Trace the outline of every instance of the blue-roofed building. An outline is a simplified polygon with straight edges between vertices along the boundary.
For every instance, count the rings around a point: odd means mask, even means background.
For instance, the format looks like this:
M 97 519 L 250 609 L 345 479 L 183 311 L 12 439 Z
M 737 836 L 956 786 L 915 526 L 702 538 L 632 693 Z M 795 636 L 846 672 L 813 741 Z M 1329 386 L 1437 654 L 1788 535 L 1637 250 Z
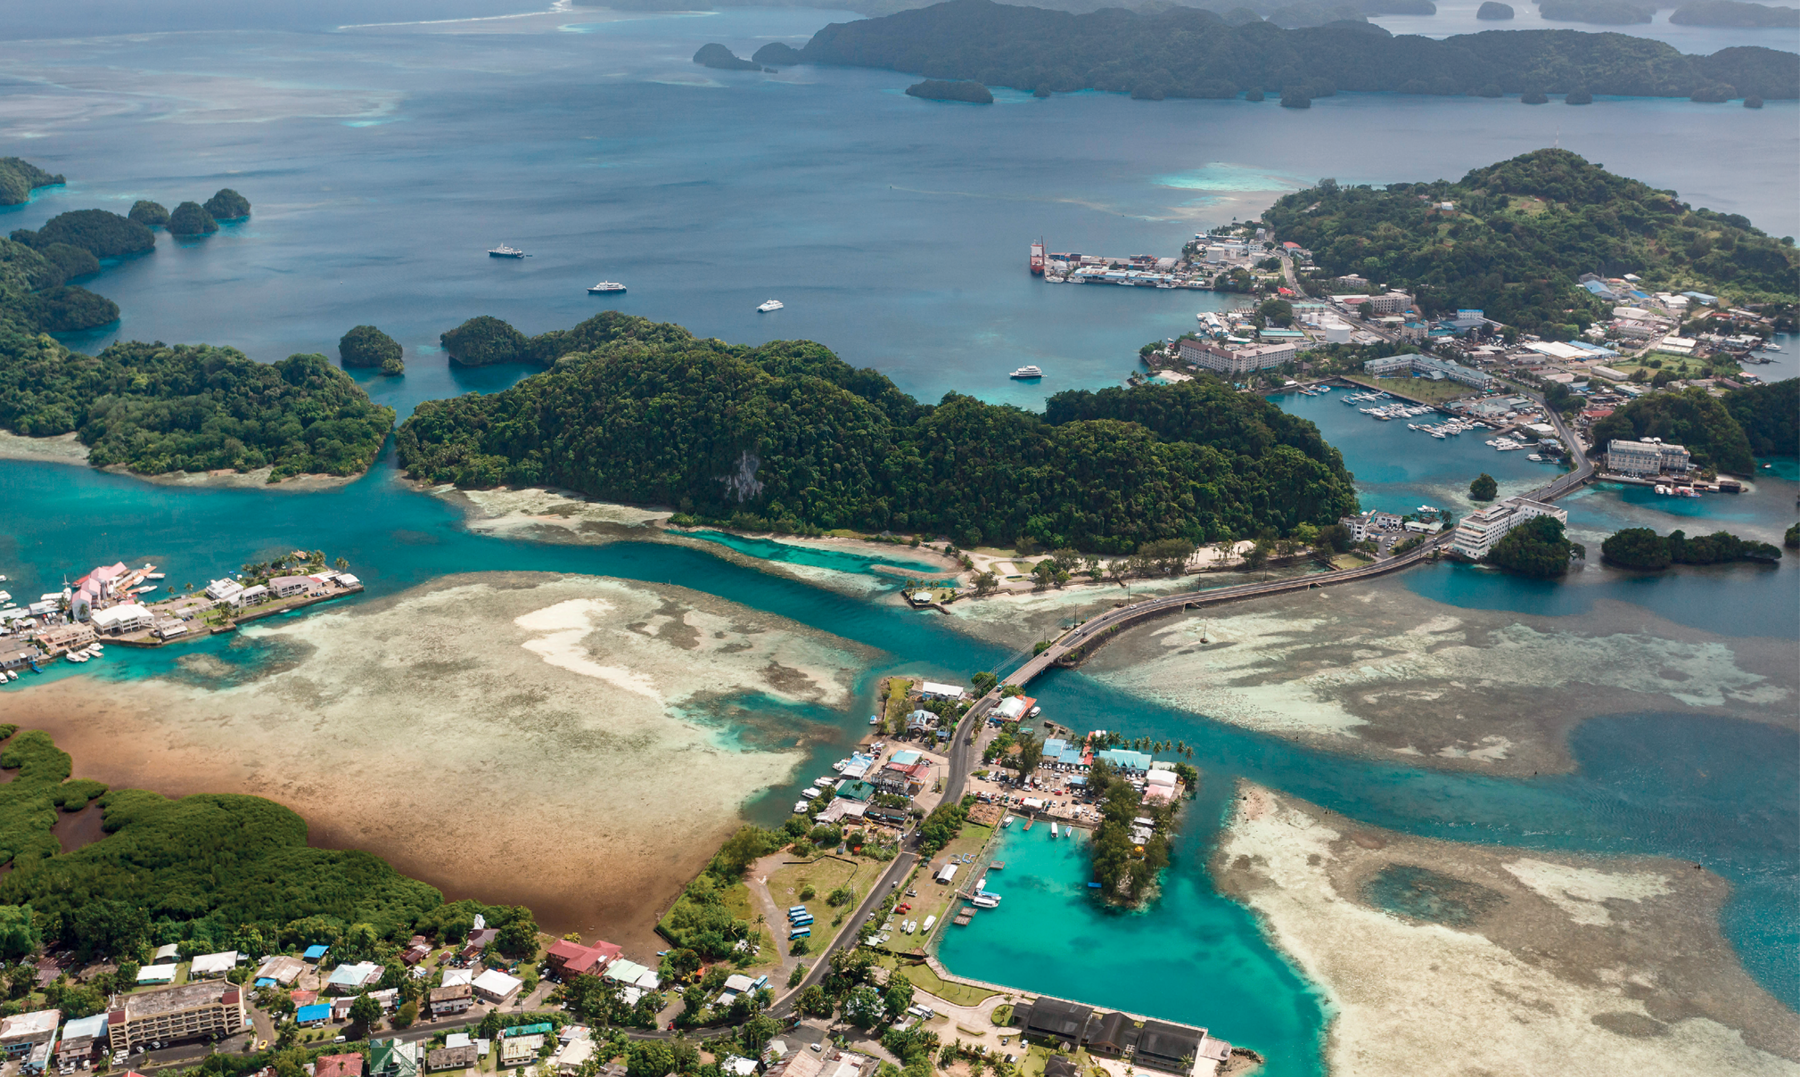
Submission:
M 253 986 L 258 988 L 278 986 L 278 981 L 271 977 L 260 977 L 254 981 Z
M 1603 281 L 1595 279 L 1583 282 L 1582 286 L 1599 298 L 1610 301 L 1618 300 L 1620 295 Z
M 1116 769 L 1123 772 L 1141 775 L 1147 772 L 1153 759 L 1152 754 L 1126 749 L 1110 749 L 1097 753 L 1096 758 L 1106 761 Z
M 904 750 L 893 753 L 888 762 L 893 765 L 907 766 L 917 763 L 922 757 L 920 752 L 913 750 Z
M 310 962 L 316 962 L 322 959 L 329 951 L 329 946 L 324 944 L 319 944 L 308 947 L 303 954 L 304 959 Z
M 1717 297 L 1696 291 L 1683 291 L 1682 295 L 1688 299 L 1708 305 L 1717 305 L 1719 301 Z
M 303 1027 L 320 1027 L 329 1021 L 331 1014 L 331 1006 L 326 1002 L 299 1007 L 296 1012 L 296 1022 Z
M 1050 738 L 1045 740 L 1042 751 L 1042 759 L 1044 763 L 1051 763 L 1069 766 L 1082 766 L 1082 753 L 1080 748 L 1061 738 Z

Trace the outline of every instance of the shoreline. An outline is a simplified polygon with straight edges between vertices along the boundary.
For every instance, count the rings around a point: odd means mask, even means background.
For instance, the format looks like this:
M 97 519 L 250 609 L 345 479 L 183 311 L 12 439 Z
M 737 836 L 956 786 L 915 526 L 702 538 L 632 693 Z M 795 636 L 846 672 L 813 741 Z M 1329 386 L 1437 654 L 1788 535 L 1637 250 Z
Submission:
M 244 473 L 226 469 L 192 473 L 176 471 L 155 475 L 137 473 L 120 464 L 97 467 L 91 464 L 91 449 L 80 443 L 75 432 L 43 437 L 31 437 L 0 429 L 0 460 L 71 465 L 86 467 L 98 472 L 126 477 L 158 485 L 197 488 L 241 488 L 301 491 L 331 489 L 350 484 L 367 475 L 375 464 L 354 475 L 346 476 L 307 473 L 289 476 L 275 483 L 268 482 L 272 466 Z

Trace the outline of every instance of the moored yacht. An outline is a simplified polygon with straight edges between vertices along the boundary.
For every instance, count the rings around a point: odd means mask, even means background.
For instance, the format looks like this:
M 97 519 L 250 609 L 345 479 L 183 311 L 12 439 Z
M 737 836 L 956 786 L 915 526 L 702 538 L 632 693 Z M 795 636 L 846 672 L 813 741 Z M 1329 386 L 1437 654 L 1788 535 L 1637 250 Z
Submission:
M 1042 369 L 1035 365 L 1028 365 L 1018 368 L 1008 376 L 1013 379 L 1025 380 L 1041 378 L 1043 374 Z

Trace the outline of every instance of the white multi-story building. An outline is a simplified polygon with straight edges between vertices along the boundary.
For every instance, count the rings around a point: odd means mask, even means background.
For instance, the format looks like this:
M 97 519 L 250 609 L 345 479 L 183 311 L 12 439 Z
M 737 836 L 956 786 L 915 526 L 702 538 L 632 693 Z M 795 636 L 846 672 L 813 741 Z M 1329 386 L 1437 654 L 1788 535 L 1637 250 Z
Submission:
M 1684 474 L 1692 468 L 1690 455 L 1684 446 L 1663 442 L 1659 439 L 1652 438 L 1639 441 L 1615 439 L 1608 441 L 1607 469 L 1613 473 L 1636 477 L 1654 477 L 1667 473 Z
M 204 591 L 206 597 L 217 602 L 230 602 L 235 604 L 244 587 L 234 580 L 228 578 L 211 581 Z
M 1376 378 L 1408 374 L 1421 374 L 1434 380 L 1450 380 L 1479 389 L 1489 388 L 1495 381 L 1492 375 L 1450 361 L 1419 353 L 1411 353 L 1365 361 L 1365 373 Z
M 1202 368 L 1229 375 L 1245 374 L 1260 370 L 1273 369 L 1296 359 L 1299 349 L 1295 343 L 1289 342 L 1244 346 L 1230 349 L 1215 344 L 1183 338 L 1179 347 L 1179 358 Z
M 1568 512 L 1552 505 L 1520 497 L 1511 497 L 1487 508 L 1476 511 L 1460 521 L 1453 535 L 1451 547 L 1454 552 L 1478 561 L 1486 557 L 1496 543 L 1511 529 L 1535 517 L 1550 515 L 1566 525 Z

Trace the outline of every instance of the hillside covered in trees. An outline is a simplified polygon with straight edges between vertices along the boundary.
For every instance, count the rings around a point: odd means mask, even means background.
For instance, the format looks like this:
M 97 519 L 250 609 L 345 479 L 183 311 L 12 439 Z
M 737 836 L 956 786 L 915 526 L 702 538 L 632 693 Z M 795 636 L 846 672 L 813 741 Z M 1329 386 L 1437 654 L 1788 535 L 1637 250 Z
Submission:
M 1142 98 L 1229 98 L 1250 89 L 1274 93 L 1303 86 L 1312 97 L 1341 90 L 1422 94 L 1502 96 L 1533 91 L 1724 99 L 1754 95 L 1768 99 L 1800 99 L 1800 55 L 1761 47 L 1728 48 L 1708 56 L 1687 56 L 1666 43 L 1628 35 L 1567 30 L 1488 31 L 1436 40 L 1418 36 L 1394 36 L 1378 26 L 1348 21 L 1288 31 L 1270 22 L 1234 20 L 1196 8 L 1176 6 L 1136 13 L 1118 8 L 1078 14 L 975 0 L 953 0 L 932 7 L 823 28 L 800 50 L 758 50 L 761 63 L 820 63 L 884 68 L 944 80 L 966 79 L 1033 92 L 1114 91 Z
M 1593 425 L 1594 453 L 1604 453 L 1609 440 L 1654 437 L 1685 446 L 1698 466 L 1746 475 L 1755 469 L 1754 456 L 1800 456 L 1800 434 L 1797 429 L 1796 405 L 1800 379 L 1789 379 L 1780 383 L 1731 391 L 1721 400 L 1698 388 L 1652 394 L 1633 401 Z
M 1199 541 L 1289 531 L 1301 523 L 1327 524 L 1356 509 L 1351 476 L 1311 425 L 1209 379 L 1109 394 L 1065 394 L 1048 417 L 951 393 L 936 405 L 920 404 L 874 370 L 855 370 L 815 342 L 776 342 L 754 348 L 696 339 L 679 327 L 607 312 L 569 331 L 527 340 L 503 324 L 482 326 L 483 338 L 540 358 L 576 340 L 583 350 L 564 351 L 552 369 L 499 393 L 423 403 L 399 430 L 399 462 L 416 478 L 474 486 L 554 484 L 612 500 L 669 505 L 700 518 L 750 528 L 896 530 L 944 534 L 963 546 L 1031 539 L 1047 548 L 1071 546 L 1097 552 L 1131 552 L 1147 541 L 1176 537 Z
M 129 342 L 113 345 L 94 358 L 73 352 L 49 338 L 0 327 L 0 427 L 31 437 L 76 432 L 96 466 L 119 464 L 138 474 L 272 467 L 272 480 L 301 473 L 353 474 L 368 468 L 393 425 L 394 411 L 372 403 L 348 375 L 318 355 L 296 355 L 275 364 L 258 363 L 230 348 Z
M 1741 216 L 1690 208 L 1674 193 L 1615 175 L 1567 150 L 1544 149 L 1476 170 L 1459 180 L 1349 187 L 1331 181 L 1282 197 L 1262 216 L 1278 236 L 1311 250 L 1315 264 L 1326 278 L 1352 273 L 1415 292 L 1426 313 L 1465 307 L 1485 309 L 1489 317 L 1548 337 L 1567 338 L 1611 310 L 1578 284 L 1580 274 L 1638 274 L 1649 288 L 1682 290 L 1696 287 L 1739 303 L 1795 303 L 1800 256 L 1791 238 L 1771 238 Z
M 51 174 L 18 157 L 0 158 L 0 205 L 18 205 L 27 202 L 32 191 L 42 187 L 58 185 L 65 183 L 64 176 Z

